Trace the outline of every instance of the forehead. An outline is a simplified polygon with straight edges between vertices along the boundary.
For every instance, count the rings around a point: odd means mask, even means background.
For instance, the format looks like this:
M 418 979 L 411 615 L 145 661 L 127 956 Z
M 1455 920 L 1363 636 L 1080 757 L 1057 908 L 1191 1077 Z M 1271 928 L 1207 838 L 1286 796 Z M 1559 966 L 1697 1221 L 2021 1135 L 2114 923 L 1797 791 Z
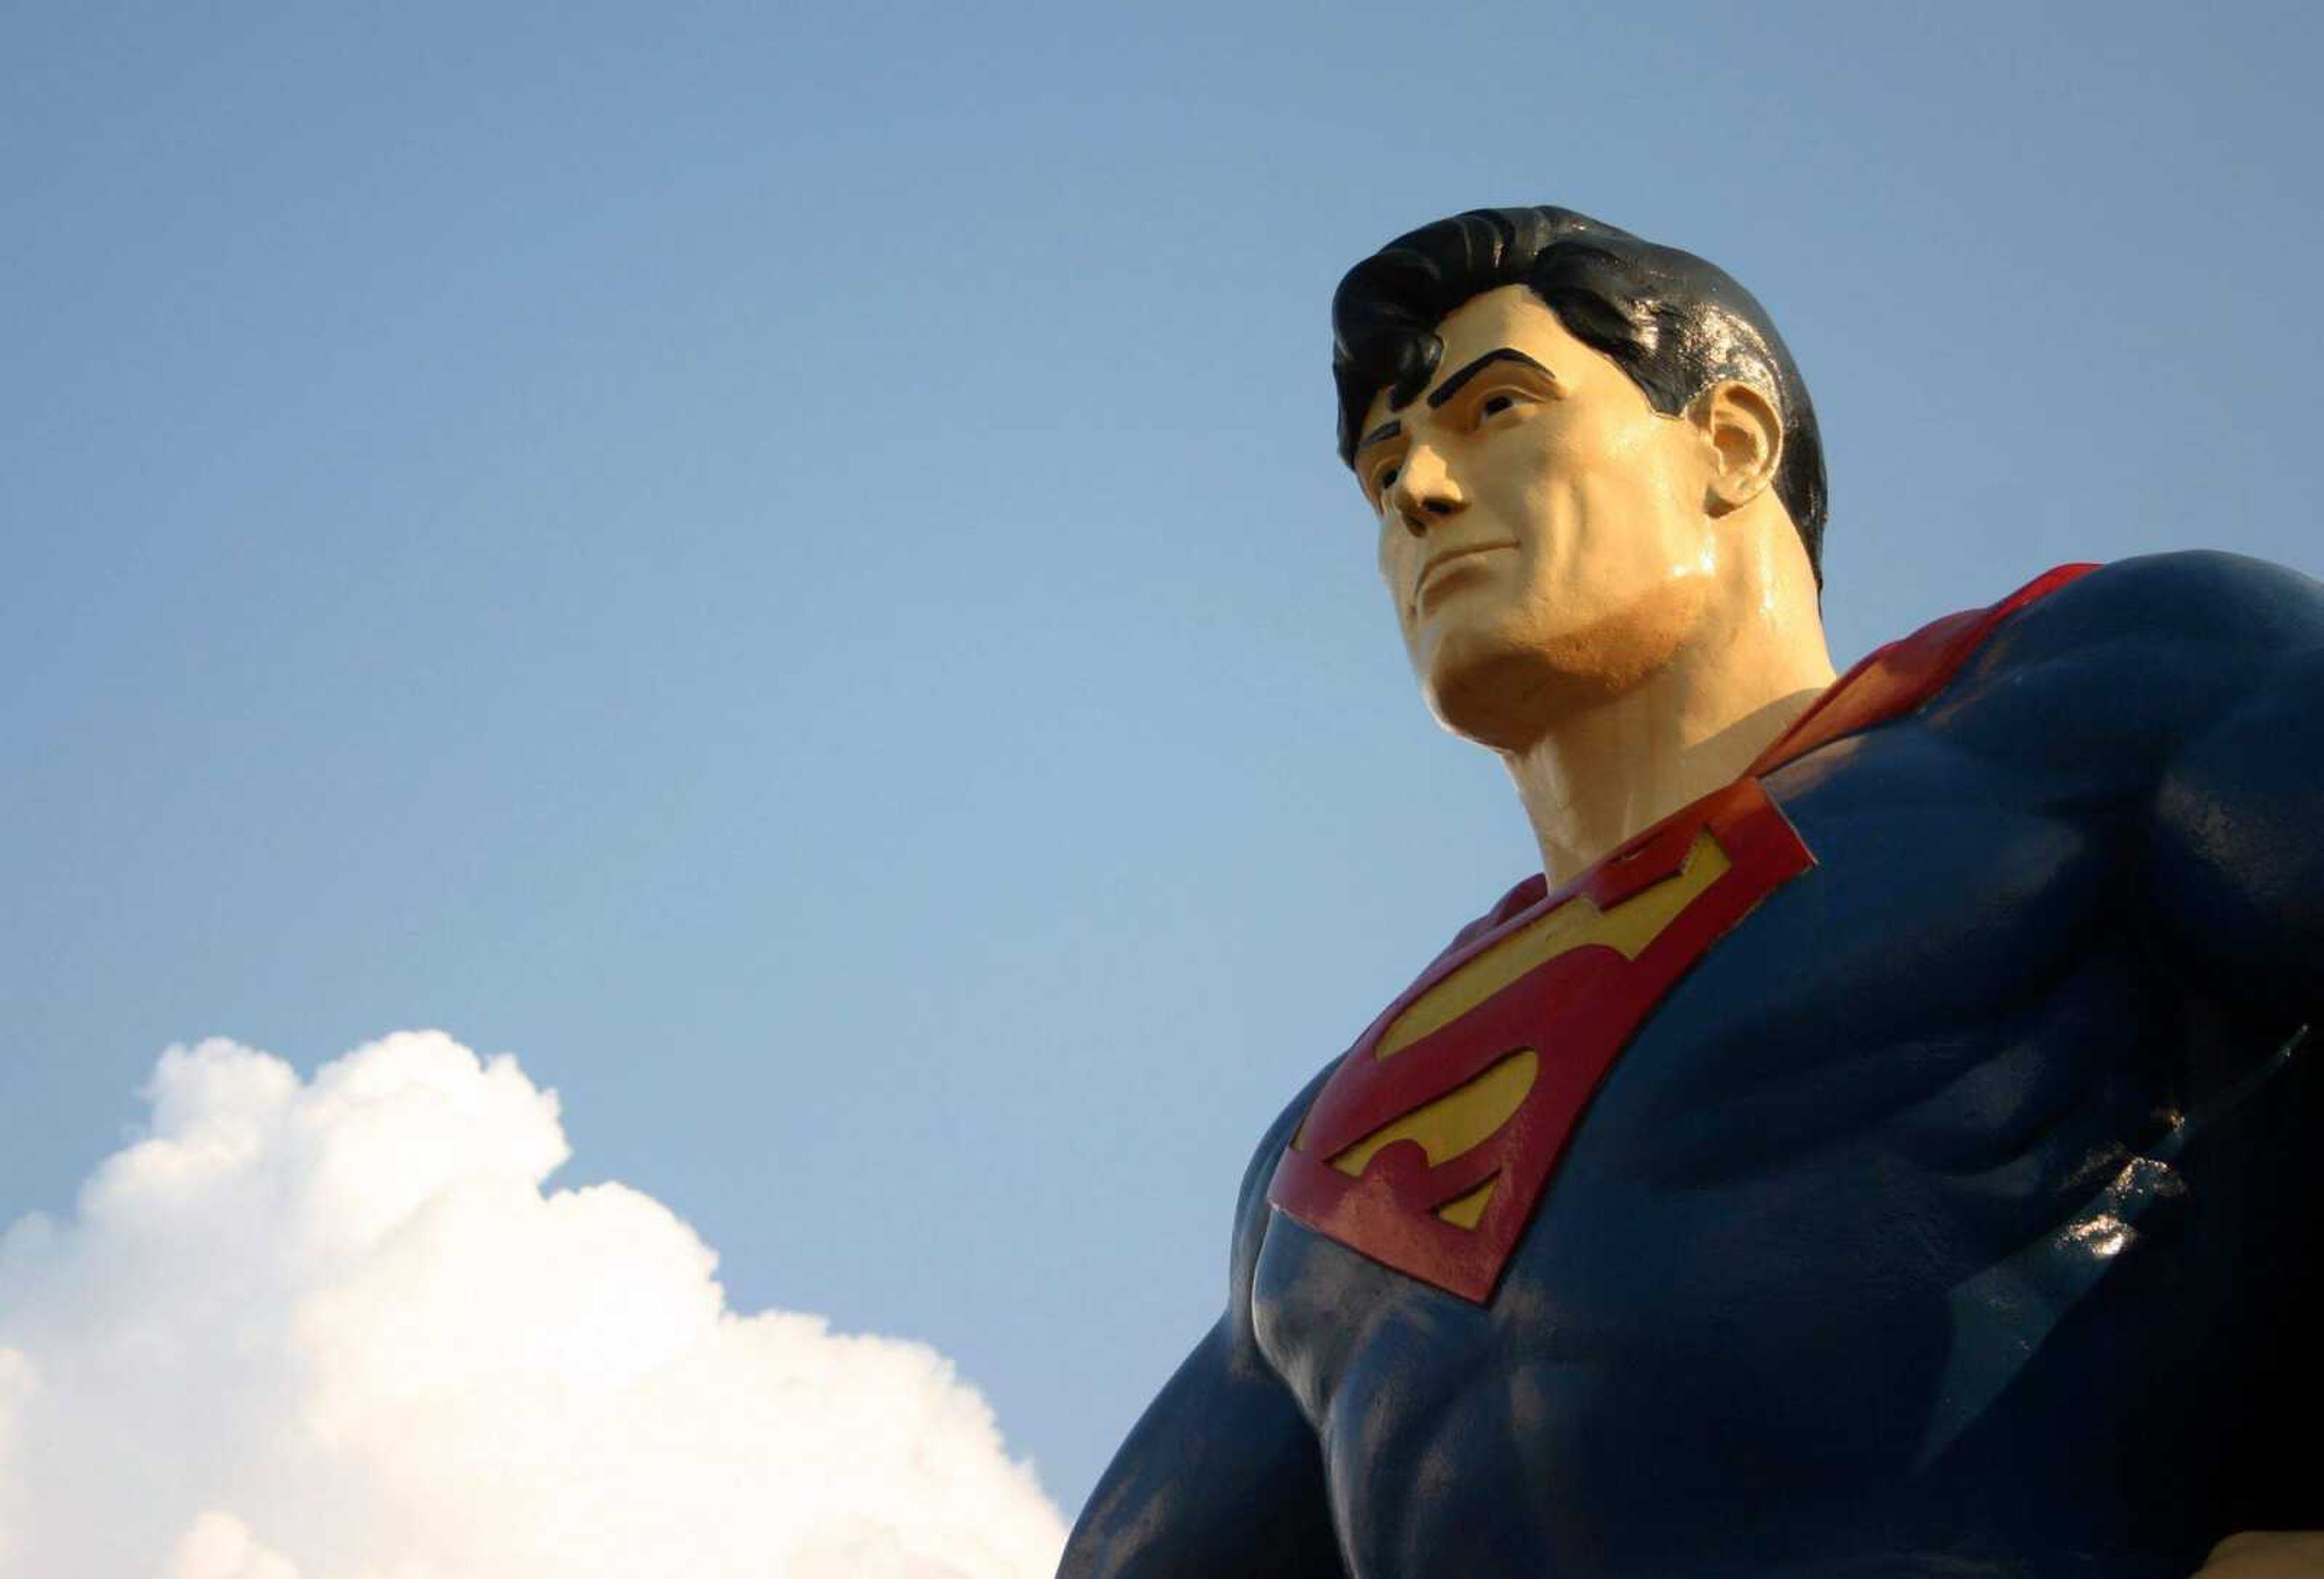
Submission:
M 1552 370 L 1563 385 L 1584 388 L 1607 372 L 1624 377 L 1612 361 L 1573 337 L 1550 309 L 1525 284 L 1508 284 L 1471 298 L 1440 321 L 1434 330 L 1443 347 L 1425 392 L 1480 356 L 1503 346 L 1521 351 Z M 1388 391 L 1382 391 L 1371 401 L 1361 430 L 1367 432 L 1395 415 L 1408 415 L 1427 410 L 1421 397 L 1404 407 L 1390 407 Z

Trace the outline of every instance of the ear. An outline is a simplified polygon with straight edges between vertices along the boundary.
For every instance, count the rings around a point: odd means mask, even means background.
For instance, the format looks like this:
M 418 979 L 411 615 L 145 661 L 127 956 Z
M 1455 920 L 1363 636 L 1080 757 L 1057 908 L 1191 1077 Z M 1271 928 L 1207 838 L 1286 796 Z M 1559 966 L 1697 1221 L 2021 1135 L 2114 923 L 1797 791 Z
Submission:
M 1706 513 L 1718 518 L 1748 503 L 1771 487 L 1782 458 L 1782 419 L 1770 400 L 1758 390 L 1742 382 L 1728 379 L 1702 392 L 1691 405 L 1686 415 L 1705 439 L 1712 469 L 1705 497 Z

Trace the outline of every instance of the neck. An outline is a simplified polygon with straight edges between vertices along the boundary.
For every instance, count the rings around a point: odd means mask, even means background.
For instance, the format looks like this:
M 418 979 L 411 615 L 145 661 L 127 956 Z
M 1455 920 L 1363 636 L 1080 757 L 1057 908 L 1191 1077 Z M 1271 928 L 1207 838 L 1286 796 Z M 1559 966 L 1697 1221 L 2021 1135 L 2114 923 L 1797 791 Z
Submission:
M 1564 714 L 1532 746 L 1502 756 L 1527 813 L 1552 889 L 1570 880 L 1641 830 L 1737 778 L 1798 718 L 1835 678 L 1810 588 L 1794 618 L 1780 617 L 1786 602 L 1750 595 L 1727 603 L 1739 616 L 1703 633 L 1640 683 L 1604 701 Z

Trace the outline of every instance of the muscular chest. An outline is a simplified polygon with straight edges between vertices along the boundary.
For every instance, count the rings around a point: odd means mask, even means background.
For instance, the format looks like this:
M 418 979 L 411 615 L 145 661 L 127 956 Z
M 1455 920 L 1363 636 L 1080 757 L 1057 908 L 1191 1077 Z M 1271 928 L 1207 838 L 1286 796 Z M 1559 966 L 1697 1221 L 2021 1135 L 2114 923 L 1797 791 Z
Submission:
M 2119 854 L 2070 819 L 2027 804 L 1915 731 L 1844 743 L 1776 777 L 1770 789 L 1815 865 L 1775 885 L 1653 1000 L 1578 1113 L 1489 1295 L 1480 1300 L 1411 1276 L 1317 1227 L 1278 1213 L 1262 1247 L 1252 1298 L 1261 1345 L 1315 1419 L 1326 1445 L 1364 1444 L 1336 1473 L 1360 1474 L 1452 1433 L 1492 1437 L 1508 1463 L 1589 1482 L 1644 1454 L 1675 1473 L 1670 1440 L 1731 1443 L 1802 1413 L 1794 1391 L 1803 1353 L 1831 1362 L 1825 1394 L 1861 1392 L 1845 1427 L 1793 1440 L 1808 1455 L 1902 1450 L 1944 1360 L 1946 1290 L 2075 1209 L 2165 1100 L 2169 1072 L 2140 1058 L 2154 1028 L 2122 910 Z M 1554 1038 L 1534 1049 L 1545 1065 L 1562 1056 Z

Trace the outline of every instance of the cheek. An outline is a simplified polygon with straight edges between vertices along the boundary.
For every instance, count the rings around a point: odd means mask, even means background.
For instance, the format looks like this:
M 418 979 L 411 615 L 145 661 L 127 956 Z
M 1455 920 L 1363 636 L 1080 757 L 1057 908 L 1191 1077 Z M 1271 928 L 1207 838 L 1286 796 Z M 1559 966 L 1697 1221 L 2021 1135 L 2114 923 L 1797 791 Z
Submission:
M 1376 560 L 1384 592 L 1388 600 L 1397 625 L 1409 641 L 1411 631 L 1404 593 L 1416 569 L 1414 556 L 1416 546 L 1409 534 L 1398 527 L 1383 522 L 1378 536 Z
M 1585 579 L 1600 575 L 1674 574 L 1694 570 L 1701 533 L 1692 529 L 1697 512 L 1683 495 L 1682 478 L 1660 448 L 1666 437 L 1659 432 L 1620 429 L 1560 436 L 1560 442 L 1545 447 L 1510 499 L 1509 509 L 1532 527 L 1527 533 L 1539 554 L 1558 565 L 1563 572 Z

